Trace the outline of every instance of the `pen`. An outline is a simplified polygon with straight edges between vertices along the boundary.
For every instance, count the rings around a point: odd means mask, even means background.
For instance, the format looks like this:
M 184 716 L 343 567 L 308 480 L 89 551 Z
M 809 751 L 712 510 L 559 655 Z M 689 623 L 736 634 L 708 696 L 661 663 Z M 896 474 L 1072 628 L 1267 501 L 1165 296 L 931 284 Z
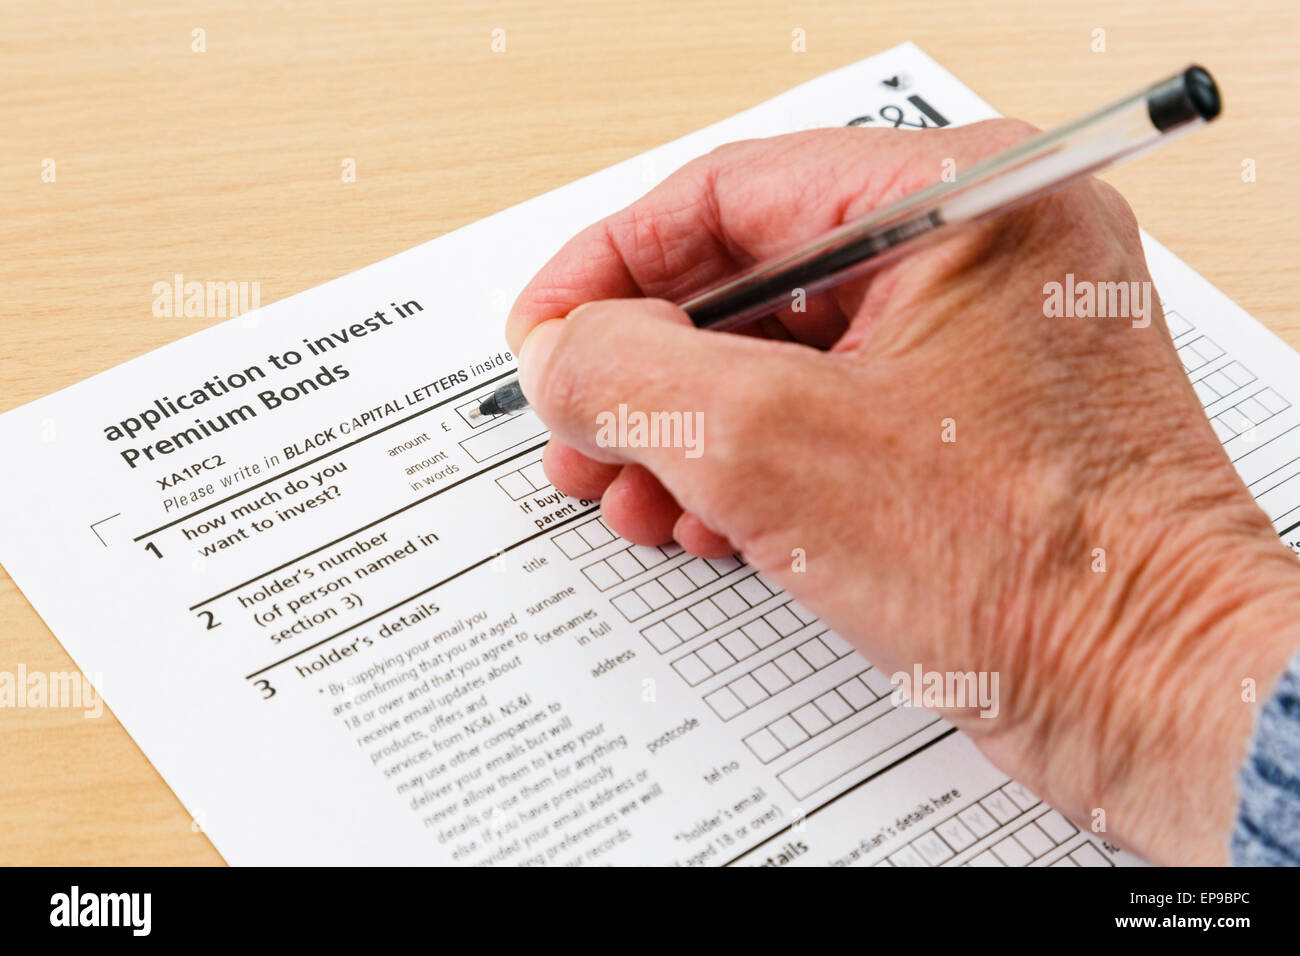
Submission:
M 1011 148 L 976 165 L 950 182 L 941 182 L 825 234 L 799 248 L 749 268 L 678 303 L 697 328 L 723 330 L 737 327 L 782 308 L 797 289 L 808 297 L 869 273 L 907 254 L 941 241 L 960 229 L 1001 214 L 1095 172 L 1125 160 L 1211 121 L 1220 114 L 1221 100 L 1215 81 L 1205 69 L 1193 65 L 1132 95 Z M 471 409 L 470 418 L 507 414 L 528 406 L 518 379 L 513 377 Z

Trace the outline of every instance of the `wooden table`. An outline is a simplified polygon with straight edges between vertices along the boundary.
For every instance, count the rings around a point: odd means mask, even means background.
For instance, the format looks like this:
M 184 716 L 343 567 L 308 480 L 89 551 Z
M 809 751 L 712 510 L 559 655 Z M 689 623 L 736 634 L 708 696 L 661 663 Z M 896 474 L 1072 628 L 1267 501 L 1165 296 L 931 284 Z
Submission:
M 1187 143 L 1112 174 L 1147 229 L 1295 347 L 1300 347 L 1294 293 L 1300 141 L 1295 122 L 1300 16 L 1292 0 L 1166 4 L 1123 2 L 883 0 L 798 4 L 752 0 L 679 0 L 657 4 L 525 0 L 484 5 L 471 2 L 272 5 L 246 0 L 207 13 L 157 1 L 92 10 L 76 0 L 55 0 L 0 12 L 5 77 L 0 82 L 0 271 L 3 293 L 0 411 L 30 401 L 217 321 L 152 316 L 153 284 L 179 273 L 202 280 L 258 281 L 263 304 L 321 283 L 739 111 L 806 80 L 911 38 L 1000 110 L 1046 127 L 1196 59 L 1212 69 L 1225 91 L 1225 119 Z M 76 710 L 0 710 L 0 864 L 211 864 L 221 859 L 111 713 L 88 721 Z M 71 670 L 71 661 L 7 576 L 0 576 L 0 670 Z M 806 53 L 791 52 L 794 29 L 806 32 Z M 505 53 L 491 51 L 493 29 L 505 30 Z M 356 182 L 342 182 L 343 160 L 355 160 Z M 1254 160 L 1256 181 L 1243 182 L 1243 160 Z M 1095 30 L 1105 30 L 1105 52 L 1093 52 Z M 54 161 L 54 182 L 42 181 L 47 158 Z

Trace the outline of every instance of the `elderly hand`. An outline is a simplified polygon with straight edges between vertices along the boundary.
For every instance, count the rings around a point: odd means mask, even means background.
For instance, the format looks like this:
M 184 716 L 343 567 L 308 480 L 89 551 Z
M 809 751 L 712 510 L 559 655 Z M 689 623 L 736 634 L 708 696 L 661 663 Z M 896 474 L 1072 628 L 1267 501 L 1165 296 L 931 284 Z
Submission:
M 1086 827 L 1103 809 L 1110 839 L 1157 862 L 1223 862 L 1236 801 L 1234 779 L 1252 730 L 1253 704 L 1243 700 L 1243 681 L 1254 680 L 1260 701 L 1296 646 L 1300 567 L 1238 478 L 1208 423 L 1175 354 L 1154 294 L 1150 313 L 1108 318 L 1051 317 L 1045 307 L 1050 282 L 1150 282 L 1133 214 L 1113 188 L 1087 180 L 760 323 L 748 335 L 697 331 L 670 301 L 937 181 L 947 161 L 959 170 L 1030 135 L 1023 123 L 993 121 L 955 129 L 909 132 L 862 129 L 825 130 L 733 144 L 689 164 L 636 203 L 571 240 L 529 285 L 512 312 L 508 332 L 532 406 L 553 431 L 544 464 L 557 489 L 601 501 L 610 526 L 636 543 L 678 542 L 701 556 L 738 552 L 812 609 L 883 671 L 996 672 L 1000 694 L 996 717 L 982 718 L 974 708 L 944 711 L 991 759 Z M 680 412 L 703 425 L 694 448 L 611 444 L 608 422 L 623 412 Z

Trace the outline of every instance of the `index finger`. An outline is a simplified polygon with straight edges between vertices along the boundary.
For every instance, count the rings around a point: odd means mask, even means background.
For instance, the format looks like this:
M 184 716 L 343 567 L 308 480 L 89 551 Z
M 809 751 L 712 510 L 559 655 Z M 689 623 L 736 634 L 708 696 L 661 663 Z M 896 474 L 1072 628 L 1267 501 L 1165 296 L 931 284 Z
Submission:
M 941 180 L 950 163 L 963 166 L 1027 137 L 1033 127 L 1012 120 L 991 120 L 953 129 L 901 131 L 856 127 L 818 130 L 728 144 L 689 162 L 628 207 L 576 234 L 525 288 L 507 320 L 506 335 L 515 354 L 534 325 L 561 317 L 592 300 L 649 297 L 677 302 L 759 261 L 767 259 Z M 835 303 L 848 301 L 854 309 L 868 284 L 854 284 L 849 291 L 809 300 L 807 312 L 778 315 L 794 338 L 828 348 L 844 329 L 846 315 Z
M 538 322 L 563 316 L 588 301 L 646 296 L 678 301 L 743 269 L 940 179 L 942 158 L 967 150 L 982 124 L 961 129 L 903 133 L 865 128 L 824 129 L 729 144 L 689 163 L 630 206 L 584 230 L 566 244 L 525 288 L 507 320 L 507 337 L 516 355 L 524 337 Z M 820 309 L 783 319 L 796 338 L 815 341 L 843 330 L 844 317 L 829 299 Z

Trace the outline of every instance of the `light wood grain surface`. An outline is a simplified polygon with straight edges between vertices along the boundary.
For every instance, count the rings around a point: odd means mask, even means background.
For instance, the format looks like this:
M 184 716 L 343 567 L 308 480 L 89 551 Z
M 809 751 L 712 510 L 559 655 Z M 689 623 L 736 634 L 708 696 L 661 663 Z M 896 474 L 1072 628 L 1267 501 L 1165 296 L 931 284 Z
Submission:
M 1109 176 L 1130 199 L 1145 227 L 1291 344 L 1300 347 L 1295 291 L 1300 134 L 1296 122 L 1300 15 L 1293 0 L 1138 2 L 859 0 L 815 4 L 745 0 L 680 0 L 656 4 L 561 0 L 270 4 L 257 0 L 221 4 L 52 2 L 5 4 L 0 13 L 0 290 L 0 411 L 25 403 L 210 324 L 209 320 L 153 318 L 151 286 L 172 277 L 259 282 L 264 304 L 328 280 L 739 111 L 808 79 L 911 38 L 1001 111 L 1046 127 L 1196 59 L 1212 69 L 1225 91 L 1225 119 L 1193 138 Z M 0 710 L 0 864 L 218 864 L 221 859 L 111 713 L 92 721 L 71 710 Z M 0 669 L 68 670 L 72 662 L 8 577 L 0 575 Z M 341 161 L 355 159 L 357 182 L 341 183 Z M 505 29 L 506 52 L 489 49 L 494 28 Z M 794 29 L 806 31 L 806 53 L 791 52 Z M 1244 159 L 1255 160 L 1257 181 L 1242 181 Z M 206 52 L 192 51 L 194 29 L 205 30 Z M 41 182 L 45 159 L 55 160 L 56 181 Z M 1105 30 L 1106 52 L 1091 50 L 1096 29 Z

